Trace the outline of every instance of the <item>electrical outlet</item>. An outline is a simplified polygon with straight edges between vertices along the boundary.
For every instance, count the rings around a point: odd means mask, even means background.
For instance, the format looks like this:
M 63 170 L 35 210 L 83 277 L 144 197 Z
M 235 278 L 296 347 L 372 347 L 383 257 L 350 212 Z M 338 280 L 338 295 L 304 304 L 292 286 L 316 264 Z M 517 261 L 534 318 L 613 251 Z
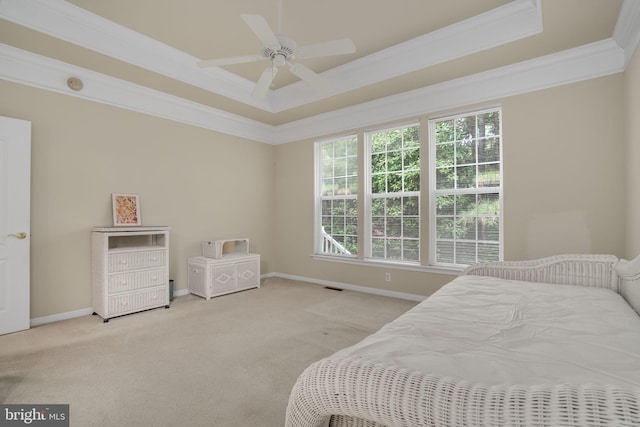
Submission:
M 387 272 L 386 274 L 385 272 L 385 280 L 386 282 L 390 282 L 391 280 L 391 273 Z

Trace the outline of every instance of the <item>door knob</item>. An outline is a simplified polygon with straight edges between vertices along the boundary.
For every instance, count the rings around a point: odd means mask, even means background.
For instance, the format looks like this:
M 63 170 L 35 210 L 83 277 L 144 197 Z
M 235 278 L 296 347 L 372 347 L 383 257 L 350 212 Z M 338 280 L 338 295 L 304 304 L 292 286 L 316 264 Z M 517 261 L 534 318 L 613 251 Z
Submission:
M 21 240 L 25 239 L 27 237 L 27 233 L 23 232 L 19 232 L 14 234 L 9 234 L 8 237 L 14 237 Z

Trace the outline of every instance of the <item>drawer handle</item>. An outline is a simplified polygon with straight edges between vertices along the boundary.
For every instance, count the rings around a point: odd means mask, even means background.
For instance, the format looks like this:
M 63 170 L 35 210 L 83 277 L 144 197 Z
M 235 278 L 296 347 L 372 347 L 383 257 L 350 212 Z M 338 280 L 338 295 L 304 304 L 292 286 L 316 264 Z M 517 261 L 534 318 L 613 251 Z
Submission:
M 127 281 L 126 280 L 122 280 L 121 283 L 122 285 L 126 285 L 127 283 Z
M 152 280 L 155 281 L 159 280 L 158 279 L 157 276 L 152 276 Z
M 121 304 L 124 306 L 127 306 L 128 304 L 129 303 L 125 300 L 122 300 Z
M 152 262 L 153 261 L 157 261 L 157 257 L 153 256 L 155 257 L 151 257 Z
M 121 264 L 127 264 L 127 260 L 123 260 L 125 259 L 121 260 Z
M 198 274 L 199 274 L 199 270 L 198 269 L 194 269 L 193 272 L 193 273 Z

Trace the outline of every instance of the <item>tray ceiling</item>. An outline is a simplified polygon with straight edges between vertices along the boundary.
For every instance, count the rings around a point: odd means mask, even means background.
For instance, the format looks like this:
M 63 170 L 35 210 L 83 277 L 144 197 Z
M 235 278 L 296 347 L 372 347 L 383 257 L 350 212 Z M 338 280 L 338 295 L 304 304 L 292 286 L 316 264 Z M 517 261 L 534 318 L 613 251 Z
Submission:
M 0 55 L 26 61 L 27 55 L 54 61 L 61 69 L 68 65 L 89 75 L 133 84 L 142 91 L 148 89 L 220 112 L 227 119 L 245 118 L 268 127 L 291 126 L 338 111 L 378 102 L 402 94 L 409 95 L 507 67 L 520 67 L 524 64 L 612 40 L 621 20 L 628 20 L 624 33 L 628 44 L 617 49 L 634 48 L 637 43 L 638 9 L 634 0 L 564 0 L 560 1 L 512 0 L 400 0 L 395 2 L 363 0 L 338 1 L 282 0 L 282 32 L 302 45 L 346 37 L 354 40 L 357 50 L 355 54 L 298 61 L 324 76 L 333 86 L 333 93 L 321 95 L 286 71 L 279 72 L 272 88 L 264 99 L 256 100 L 249 95 L 267 62 L 201 69 L 196 66 L 197 60 L 259 53 L 261 44 L 239 16 L 243 13 L 262 14 L 274 29 L 278 20 L 277 0 L 241 0 L 231 1 L 185 0 L 178 2 L 150 0 L 0 0 L 0 42 L 4 50 Z M 18 81 L 7 73 L 3 78 Z M 624 5 L 629 11 L 621 14 Z

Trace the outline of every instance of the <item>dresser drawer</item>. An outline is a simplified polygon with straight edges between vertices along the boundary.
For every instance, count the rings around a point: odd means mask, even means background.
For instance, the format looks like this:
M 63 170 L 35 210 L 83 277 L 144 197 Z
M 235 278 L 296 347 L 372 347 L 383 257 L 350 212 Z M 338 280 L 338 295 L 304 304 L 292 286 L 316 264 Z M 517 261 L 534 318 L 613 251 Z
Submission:
M 164 285 L 146 290 L 110 296 L 108 298 L 108 316 L 110 317 L 161 306 L 169 304 L 168 288 Z
M 135 272 L 110 274 L 108 278 L 108 294 L 112 294 L 163 285 L 167 283 L 167 277 L 165 267 L 160 269 L 139 271 Z
M 151 251 L 125 252 L 119 253 L 110 253 L 108 256 L 108 273 L 121 272 L 139 269 L 161 267 L 165 266 L 166 261 L 165 250 L 153 250 Z

